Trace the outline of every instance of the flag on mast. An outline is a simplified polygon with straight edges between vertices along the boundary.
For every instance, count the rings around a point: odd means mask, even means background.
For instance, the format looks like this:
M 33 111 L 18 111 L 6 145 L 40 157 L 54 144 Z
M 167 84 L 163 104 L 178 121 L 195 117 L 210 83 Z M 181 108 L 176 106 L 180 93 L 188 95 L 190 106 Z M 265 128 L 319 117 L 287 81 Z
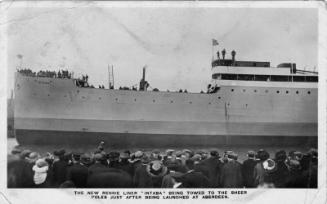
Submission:
M 212 39 L 212 46 L 216 46 L 219 45 L 218 41 L 216 39 Z

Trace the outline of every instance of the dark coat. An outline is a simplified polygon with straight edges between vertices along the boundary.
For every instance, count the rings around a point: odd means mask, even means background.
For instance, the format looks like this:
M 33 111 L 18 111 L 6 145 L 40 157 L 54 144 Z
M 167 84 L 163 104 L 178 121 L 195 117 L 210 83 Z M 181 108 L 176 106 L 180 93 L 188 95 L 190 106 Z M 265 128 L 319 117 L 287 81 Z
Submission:
M 88 173 L 88 168 L 83 165 L 79 163 L 75 163 L 67 169 L 67 176 L 66 180 L 69 180 L 73 182 L 76 188 L 85 188 L 87 183 Z
M 222 166 L 222 164 L 218 157 L 211 157 L 200 163 L 204 166 L 205 166 L 208 172 L 207 178 L 208 177 L 210 183 L 210 187 L 212 187 L 214 188 L 219 186 L 219 179 L 218 179 L 220 175 L 220 169 Z
M 286 188 L 307 188 L 307 178 L 300 169 L 292 169 L 291 171 L 290 169 L 289 177 L 288 177 L 286 182 L 285 185 Z
M 157 175 L 154 174 L 150 172 L 150 168 L 149 165 L 142 165 L 136 169 L 135 174 L 133 181 L 135 187 L 140 188 L 160 188 L 162 184 L 162 180 L 165 175 L 167 174 L 167 170 L 166 167 L 162 167 L 166 169 L 164 170 Z
M 13 160 L 8 160 L 7 171 L 7 182 L 8 188 L 31 188 L 35 187 L 35 185 L 33 179 L 34 173 L 32 169 L 34 163 L 30 163 L 28 162 L 24 159 L 15 159 Z
M 188 170 L 186 166 L 181 163 L 181 162 L 177 160 L 173 161 L 168 160 L 164 162 L 164 165 L 167 166 L 168 169 L 171 170 L 183 173 L 186 173 Z
M 119 164 L 118 169 L 120 169 L 126 172 L 127 172 L 132 178 L 134 174 L 133 173 L 133 167 L 131 163 L 127 160 L 122 160 Z
M 318 184 L 317 178 L 318 180 L 317 176 L 318 172 L 317 166 L 317 162 L 312 162 L 309 164 L 309 168 L 303 172 L 303 175 L 306 179 L 306 184 L 307 188 L 317 188 L 317 182 Z
M 247 188 L 253 188 L 255 187 L 254 182 L 254 169 L 257 163 L 258 162 L 253 159 L 248 159 L 244 161 L 242 167 L 242 173 L 244 186 Z
M 263 184 L 265 182 L 264 180 L 266 172 L 265 171 L 263 167 L 263 166 L 262 162 L 258 162 L 254 168 L 254 186 L 256 187 Z
M 90 176 L 94 174 L 105 172 L 108 170 L 108 167 L 100 163 L 96 163 L 92 164 L 89 168 L 88 166 L 88 175 Z
M 276 162 L 276 166 L 277 170 L 276 169 L 274 180 L 273 182 L 276 188 L 284 188 L 286 187 L 286 183 L 289 177 L 289 171 L 287 165 L 283 162 Z
M 203 165 L 202 163 L 197 163 L 195 164 L 194 165 L 194 169 L 196 172 L 200 172 L 205 176 L 208 178 L 209 178 L 209 173 L 210 175 L 209 171 L 210 171 L 207 165 Z
M 192 170 L 193 171 L 190 171 L 185 174 L 179 179 L 182 183 L 183 188 L 208 188 L 210 185 L 209 181 L 207 177 L 203 175 L 203 173 Z
M 133 161 L 135 162 L 131 163 L 132 168 L 131 169 L 133 177 L 135 176 L 136 169 L 142 166 L 142 164 L 141 160 L 137 160 L 139 161 Z
M 89 188 L 131 188 L 133 183 L 132 178 L 128 173 L 120 169 L 108 168 L 106 172 L 102 172 L 95 174 L 91 175 L 88 179 L 87 186 Z
M 59 161 L 54 162 L 52 167 L 53 181 L 53 182 L 55 186 L 59 186 L 61 184 L 66 181 L 67 169 L 68 165 L 67 161 L 61 160 L 57 160 Z
M 243 186 L 242 170 L 241 165 L 239 162 L 232 160 L 223 165 L 220 177 L 220 182 L 223 188 L 242 188 Z

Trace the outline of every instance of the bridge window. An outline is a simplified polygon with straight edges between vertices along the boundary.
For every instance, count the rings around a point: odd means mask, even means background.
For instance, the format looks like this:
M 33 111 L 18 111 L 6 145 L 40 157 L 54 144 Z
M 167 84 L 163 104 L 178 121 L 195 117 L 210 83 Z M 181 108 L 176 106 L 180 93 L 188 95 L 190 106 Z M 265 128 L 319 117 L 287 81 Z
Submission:
M 238 75 L 238 80 L 246 80 L 244 81 L 254 80 L 254 75 L 249 75 L 242 74 Z
M 305 77 L 303 76 L 293 76 L 293 81 L 296 82 L 304 82 L 305 81 Z
M 255 80 L 258 81 L 268 81 L 269 79 L 269 75 L 255 75 Z
M 222 74 L 221 77 L 222 80 L 237 80 L 237 75 L 233 74 Z
M 306 76 L 306 81 L 309 82 L 318 82 L 318 76 Z
M 278 75 L 272 75 L 271 77 L 271 81 L 289 81 L 289 77 L 288 76 Z

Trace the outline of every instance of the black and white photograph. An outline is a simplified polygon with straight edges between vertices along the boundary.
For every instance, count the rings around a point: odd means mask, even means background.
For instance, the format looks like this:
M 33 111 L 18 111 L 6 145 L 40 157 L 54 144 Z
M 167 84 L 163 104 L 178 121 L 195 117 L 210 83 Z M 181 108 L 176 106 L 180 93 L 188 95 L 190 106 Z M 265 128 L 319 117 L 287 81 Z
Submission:
M 178 200 L 185 202 L 198 192 L 198 199 L 208 199 L 212 202 L 233 201 L 233 194 L 248 194 L 238 198 L 250 202 L 261 196 L 258 192 L 275 193 L 270 199 L 283 200 L 277 196 L 289 191 L 290 202 L 321 203 L 325 200 L 326 181 L 325 163 L 326 151 L 325 113 L 326 80 L 322 66 L 326 48 L 321 48 L 321 28 L 322 12 L 327 10 L 322 4 L 312 2 L 299 7 L 291 4 L 275 3 L 199 2 L 28 2 L 22 1 L 3 4 L 0 27 L 4 41 L 2 70 L 6 84 L 1 92 L 6 101 L 4 105 L 4 150 L 5 185 L 4 201 L 10 203 L 24 203 L 24 196 L 36 199 L 32 194 L 42 189 L 60 194 L 57 200 L 65 194 L 72 200 L 81 198 L 86 202 L 113 202 L 110 191 L 132 190 L 130 194 L 116 194 L 118 199 L 127 195 L 142 199 L 147 197 L 146 189 L 156 191 L 152 198 L 170 202 Z M 108 194 L 86 196 L 88 189 L 108 190 Z M 207 189 L 212 189 L 217 194 L 206 194 Z M 295 190 L 306 190 L 306 195 Z M 49 203 L 55 202 L 44 196 Z

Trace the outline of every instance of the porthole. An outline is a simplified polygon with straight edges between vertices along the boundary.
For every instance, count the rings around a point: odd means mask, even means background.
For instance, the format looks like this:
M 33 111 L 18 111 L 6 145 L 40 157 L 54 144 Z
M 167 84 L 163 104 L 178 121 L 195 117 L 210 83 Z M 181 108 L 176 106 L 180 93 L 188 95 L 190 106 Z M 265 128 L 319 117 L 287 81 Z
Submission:
M 265 93 L 268 93 L 268 90 L 265 90 Z
M 231 92 L 235 91 L 233 90 L 235 89 L 231 89 Z
M 311 94 L 310 90 L 309 92 L 308 90 L 308 94 Z
M 170 102 L 171 103 L 173 103 L 172 99 Z
M 280 93 L 279 89 L 276 93 Z
M 254 92 L 257 92 L 257 90 L 254 90 Z
M 296 91 L 296 94 L 299 94 L 299 91 Z
M 288 92 L 290 91 L 286 91 L 286 94 L 290 93 Z
M 221 99 L 220 95 L 218 98 L 219 99 Z
M 243 89 L 243 93 L 244 92 L 247 90 Z
M 115 98 L 116 101 L 118 101 L 118 98 Z

